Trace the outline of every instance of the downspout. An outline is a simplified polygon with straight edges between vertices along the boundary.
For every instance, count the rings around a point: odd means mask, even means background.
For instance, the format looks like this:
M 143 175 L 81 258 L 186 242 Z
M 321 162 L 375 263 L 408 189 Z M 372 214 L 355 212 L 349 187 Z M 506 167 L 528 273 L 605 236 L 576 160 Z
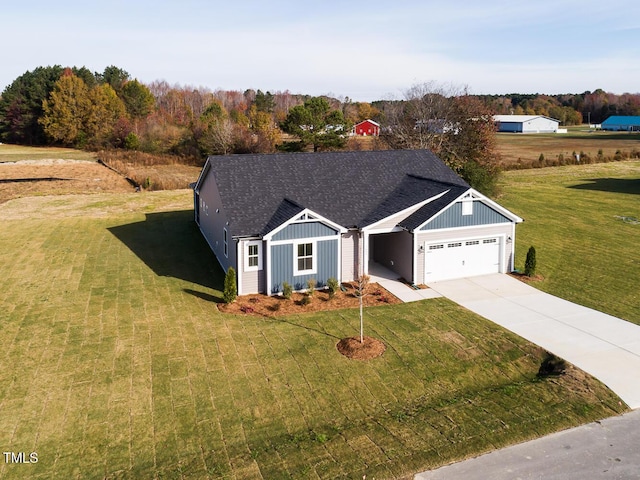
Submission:
M 420 283 L 417 278 L 417 273 L 418 267 L 417 269 L 419 258 L 418 253 L 418 243 L 417 234 L 413 231 L 409 233 L 411 233 L 412 237 L 412 242 L 413 246 L 412 253 L 412 277 L 413 275 L 412 284 L 416 285 Z
M 238 239 L 236 239 L 237 244 L 236 249 L 236 272 L 237 288 L 237 292 L 238 296 L 245 294 L 242 290 L 242 273 L 244 265 L 244 260 L 241 254 L 241 244 L 242 242 Z
M 265 271 L 264 269 L 266 295 L 271 296 L 271 268 L 270 245 L 270 240 L 265 240 L 264 249 Z

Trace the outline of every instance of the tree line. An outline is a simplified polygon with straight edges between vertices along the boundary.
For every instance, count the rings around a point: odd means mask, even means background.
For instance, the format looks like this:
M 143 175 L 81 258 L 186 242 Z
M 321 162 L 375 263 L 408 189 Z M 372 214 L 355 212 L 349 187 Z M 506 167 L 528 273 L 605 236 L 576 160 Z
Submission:
M 314 97 L 283 92 L 264 92 L 260 90 L 228 91 L 172 85 L 163 80 L 144 85 L 120 67 L 109 66 L 102 72 L 92 72 L 85 68 L 39 67 L 20 76 L 4 89 L 0 97 L 0 142 L 31 145 L 58 145 L 89 149 L 126 149 L 158 154 L 168 154 L 201 159 L 208 155 L 238 153 L 266 153 L 278 150 L 293 151 L 314 151 L 346 148 L 350 128 L 359 121 L 370 119 L 382 124 L 380 138 L 375 140 L 375 148 L 429 148 L 473 186 L 489 194 L 494 189 L 497 177 L 494 114 L 526 114 L 545 115 L 558 119 L 565 125 L 601 122 L 610 115 L 640 115 L 640 94 L 614 95 L 601 90 L 568 95 L 472 95 L 465 88 L 441 85 L 434 82 L 415 85 L 405 91 L 403 99 L 368 102 L 355 102 L 348 98 Z
M 287 91 L 271 93 L 259 90 L 227 91 L 169 85 L 165 80 L 144 85 L 121 68 L 110 66 L 100 73 L 92 73 L 86 68 L 39 67 L 20 76 L 4 89 L 0 97 L 0 141 L 28 145 L 61 145 L 89 149 L 122 148 L 140 150 L 151 153 L 164 153 L 200 157 L 212 154 L 270 152 L 282 144 L 282 133 L 291 133 L 298 142 L 287 142 L 287 149 L 301 149 L 342 148 L 342 137 L 353 123 L 378 114 L 369 104 L 339 100 L 326 97 L 314 98 L 307 95 L 294 95 Z M 330 122 L 337 128 L 331 134 L 326 127 Z

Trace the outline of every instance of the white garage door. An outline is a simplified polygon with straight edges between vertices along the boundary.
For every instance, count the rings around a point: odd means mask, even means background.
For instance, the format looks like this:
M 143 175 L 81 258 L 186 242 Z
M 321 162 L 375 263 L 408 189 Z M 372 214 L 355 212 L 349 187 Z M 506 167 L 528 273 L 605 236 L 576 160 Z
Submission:
M 459 240 L 436 243 L 426 243 L 425 248 L 425 283 L 443 280 L 468 277 L 493 273 L 498 273 L 500 269 L 500 237 L 491 237 L 471 240 Z

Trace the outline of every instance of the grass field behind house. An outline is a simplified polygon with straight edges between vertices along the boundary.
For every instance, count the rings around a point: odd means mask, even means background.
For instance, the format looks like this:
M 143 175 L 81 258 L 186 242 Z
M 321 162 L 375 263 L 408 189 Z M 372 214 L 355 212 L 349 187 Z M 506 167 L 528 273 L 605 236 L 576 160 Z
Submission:
M 517 227 L 517 266 L 522 269 L 529 245 L 536 247 L 538 271 L 544 278 L 536 287 L 558 296 L 640 324 L 640 175 L 640 160 L 592 165 L 570 166 L 506 172 L 503 176 L 503 196 L 500 203 L 525 218 L 525 222 Z
M 192 221 L 190 191 L 18 199 L 0 206 L 0 305 L 2 367 L 0 374 L 0 443 L 5 451 L 38 453 L 37 464 L 0 464 L 0 477 L 9 479 L 36 478 L 229 478 L 396 478 L 472 455 L 624 411 L 625 407 L 602 385 L 574 370 L 573 375 L 540 381 L 535 377 L 544 353 L 536 347 L 444 299 L 366 309 L 365 332 L 384 341 L 388 349 L 382 357 L 368 362 L 350 361 L 338 353 L 334 344 L 358 330 L 358 310 L 344 310 L 279 318 L 223 315 L 217 312 L 223 274 Z M 588 205 L 596 191 L 547 186 L 557 178 L 518 177 L 513 174 L 504 203 L 528 220 L 517 239 L 539 244 L 539 268 L 547 278 L 544 288 L 555 289 L 559 254 L 564 248 L 562 230 L 542 238 L 544 217 L 528 192 L 538 186 L 560 214 L 575 210 L 558 193 L 580 206 Z M 623 211 L 625 194 L 604 192 L 611 212 L 593 215 L 593 225 L 611 245 L 614 256 L 629 253 L 624 242 L 612 242 L 622 230 L 628 240 L 631 226 L 611 220 L 609 213 Z M 631 299 L 628 283 L 614 283 L 593 277 L 593 287 Z M 578 173 L 566 185 L 585 183 Z M 570 218 L 580 229 L 585 221 L 578 215 Z M 567 261 L 575 276 L 583 269 Z
M 582 164 L 609 162 L 631 157 L 639 158 L 640 154 L 640 133 L 616 132 L 610 132 L 591 130 L 586 125 L 570 127 L 567 134 L 528 134 L 498 133 L 496 137 L 497 149 L 501 157 L 501 163 L 504 169 L 532 168 L 577 163 L 575 155 L 580 154 Z

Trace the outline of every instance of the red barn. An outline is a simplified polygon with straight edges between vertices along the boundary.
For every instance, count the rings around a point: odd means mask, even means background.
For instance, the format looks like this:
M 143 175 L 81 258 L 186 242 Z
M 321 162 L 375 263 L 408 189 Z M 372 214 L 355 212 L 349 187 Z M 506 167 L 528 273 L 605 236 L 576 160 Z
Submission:
M 378 136 L 380 132 L 380 124 L 368 119 L 358 123 L 354 127 L 354 134 L 361 136 Z

